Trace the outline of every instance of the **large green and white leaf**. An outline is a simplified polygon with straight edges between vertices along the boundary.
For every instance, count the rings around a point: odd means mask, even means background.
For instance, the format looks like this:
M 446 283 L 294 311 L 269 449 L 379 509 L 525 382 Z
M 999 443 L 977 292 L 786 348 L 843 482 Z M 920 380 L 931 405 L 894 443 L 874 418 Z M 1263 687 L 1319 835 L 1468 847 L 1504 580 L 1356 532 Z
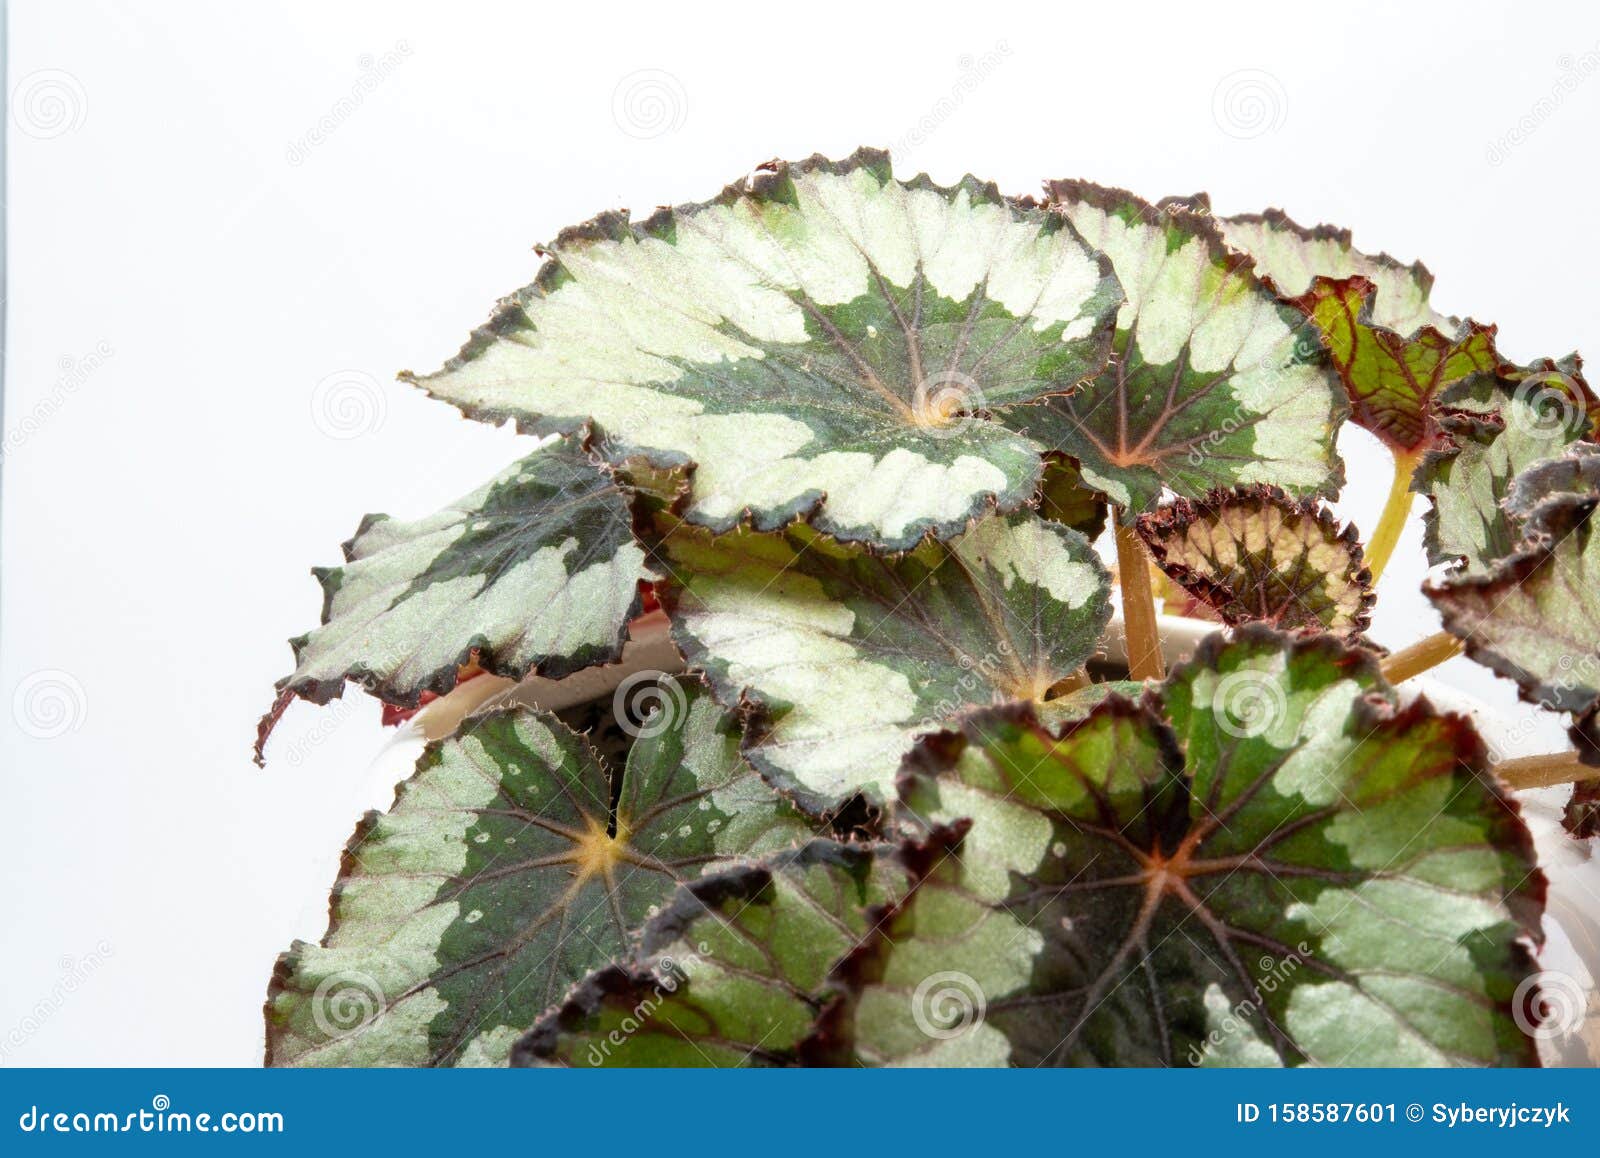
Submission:
M 1451 397 L 1463 412 L 1447 425 L 1454 444 L 1427 455 L 1418 470 L 1414 488 L 1432 498 L 1431 508 L 1425 517 L 1424 539 L 1430 563 L 1452 563 L 1469 573 L 1482 574 L 1515 549 L 1523 535 L 1518 519 L 1504 507 L 1514 478 L 1541 460 L 1556 457 L 1592 432 L 1594 404 L 1575 360 L 1562 363 L 1545 362 L 1509 377 L 1484 375 L 1466 381 Z
M 906 872 L 883 848 L 818 841 L 762 864 L 733 868 L 682 887 L 674 901 L 644 928 L 636 956 L 592 974 L 522 1039 L 513 1055 L 513 1064 L 584 1066 L 735 1066 L 795 1064 L 823 1006 L 825 984 L 834 965 L 863 940 L 880 908 L 905 894 Z
M 1049 449 L 1067 452 L 1079 461 L 1086 481 L 1133 515 L 1152 507 L 1164 487 L 1196 499 L 1214 488 L 1254 483 L 1277 485 L 1298 496 L 1337 492 L 1342 474 L 1332 443 L 1346 403 L 1314 328 L 1255 275 L 1249 261 L 1229 252 L 1211 219 L 1175 205 L 1152 206 L 1129 193 L 1077 181 L 1055 181 L 1048 186 L 1052 203 L 1094 247 L 1107 254 L 1128 298 L 1118 315 L 1112 363 L 1084 389 L 1020 411 L 1014 420 Z
M 370 514 L 344 548 L 345 564 L 315 571 L 324 591 L 323 625 L 292 641 L 297 668 L 279 684 L 280 704 L 264 723 L 262 742 L 289 695 L 327 704 L 351 679 L 392 705 L 415 706 L 423 692 L 447 692 L 470 657 L 490 673 L 518 679 L 533 671 L 555 678 L 620 657 L 629 621 L 640 609 L 639 582 L 652 577 L 633 535 L 627 496 L 578 446 L 567 440 L 537 450 L 467 496 L 428 517 L 408 522 Z
M 666 594 L 676 639 L 690 666 L 704 671 L 724 705 L 755 704 L 762 717 L 747 733 L 747 754 L 768 779 L 815 811 L 830 812 L 859 792 L 879 801 L 891 797 L 895 773 L 915 738 L 974 706 L 1017 699 L 1042 699 L 1052 686 L 1078 669 L 1095 647 L 1110 615 L 1109 578 L 1086 540 L 1075 531 L 1026 512 L 986 519 L 951 544 L 926 541 L 908 554 L 887 557 L 829 539 L 803 524 L 779 533 L 738 532 L 717 536 L 686 524 L 675 524 L 659 547 L 671 589 Z
M 1358 276 L 1372 283 L 1376 293 L 1371 306 L 1371 323 L 1408 338 L 1424 326 L 1452 335 L 1461 327 L 1460 319 L 1441 314 L 1429 303 L 1434 277 L 1421 263 L 1404 264 L 1384 253 L 1371 256 L 1355 249 L 1350 231 L 1327 225 L 1307 229 L 1295 222 L 1279 209 L 1270 209 L 1263 213 L 1216 219 L 1227 245 L 1252 257 L 1259 274 L 1269 279 L 1285 297 L 1299 296 L 1311 289 L 1315 278 L 1343 279 Z
M 872 1064 L 1067 1065 L 1535 1065 L 1534 1044 L 1513 1017 L 1517 988 L 1532 972 L 1543 890 L 1526 828 L 1488 770 L 1484 747 L 1464 718 L 1437 714 L 1423 702 L 1392 709 L 1369 660 L 1325 637 L 1295 642 L 1253 625 L 1229 640 L 1215 635 L 1163 687 L 1164 714 L 1113 696 L 1058 737 L 1016 707 L 980 714 L 920 746 L 903 787 L 903 805 L 937 839 L 960 836 L 837 975 L 845 995 L 825 1026 L 835 1058 Z
M 279 960 L 266 1005 L 269 1065 L 503 1065 L 514 1041 L 577 981 L 627 950 L 630 935 L 669 902 L 678 885 L 731 858 L 761 856 L 809 836 L 812 829 L 739 758 L 737 732 L 709 696 L 668 698 L 630 751 L 613 823 L 611 775 L 587 741 L 546 713 L 522 710 L 470 718 L 456 736 L 429 747 L 388 813 L 368 815 L 349 844 L 334 891 L 329 932 L 321 946 L 298 942 Z
M 614 461 L 641 454 L 657 465 L 692 465 L 689 521 L 726 531 L 748 514 L 759 529 L 774 529 L 801 515 L 840 538 L 908 549 L 926 530 L 947 538 L 992 504 L 1014 510 L 1031 497 L 1040 472 L 1038 450 L 995 415 L 1015 404 L 1070 390 L 1104 366 L 1120 292 L 1106 264 L 1060 218 L 1014 200 L 970 177 L 951 187 L 892 178 L 887 153 L 863 149 L 844 162 L 769 163 L 710 202 L 662 210 L 637 225 L 615 212 L 560 234 L 534 284 L 512 296 L 441 372 L 415 381 L 470 415 L 541 433 L 593 424 Z
M 1595 723 L 1600 703 L 1600 541 L 1592 517 L 1600 499 L 1600 447 L 1579 443 L 1562 458 L 1540 462 L 1513 480 L 1505 513 L 1525 536 L 1516 548 L 1484 570 L 1452 574 L 1423 588 L 1440 611 L 1445 628 L 1461 638 L 1469 656 L 1516 682 L 1524 698 L 1552 710 L 1571 712 L 1578 718 L 1573 737 L 1584 760 L 1600 764 L 1600 745 Z
M 1226 623 L 1262 622 L 1286 630 L 1324 630 L 1352 638 L 1367 629 L 1375 597 L 1354 525 L 1342 528 L 1326 508 L 1310 501 L 1292 500 L 1277 488 L 1257 487 L 1215 492 L 1198 502 L 1181 499 L 1139 519 L 1137 528 L 1158 567 Z

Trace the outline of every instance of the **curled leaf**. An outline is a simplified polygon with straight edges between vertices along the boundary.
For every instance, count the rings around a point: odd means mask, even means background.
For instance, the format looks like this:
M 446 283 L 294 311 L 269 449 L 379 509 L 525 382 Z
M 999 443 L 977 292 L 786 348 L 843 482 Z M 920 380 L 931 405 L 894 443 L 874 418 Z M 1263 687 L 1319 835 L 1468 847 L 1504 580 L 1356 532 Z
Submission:
M 1107 507 L 1104 495 L 1085 485 L 1081 471 L 1075 462 L 1067 458 L 1052 455 L 1046 462 L 1039 490 L 1039 512 L 1041 516 L 1072 528 L 1093 542 L 1103 533 L 1107 520 Z
M 1131 194 L 1078 181 L 1056 181 L 1048 185 L 1050 203 L 1096 248 L 1107 254 L 1128 298 L 1117 318 L 1113 357 L 1106 369 L 1082 389 L 1018 411 L 1013 420 L 1049 449 L 1064 451 L 1079 461 L 1085 480 L 1133 515 L 1153 507 L 1164 487 L 1194 499 L 1215 488 L 1254 483 L 1275 484 L 1296 495 L 1337 492 L 1342 473 L 1333 450 L 1335 430 L 1347 407 L 1314 328 L 1255 275 L 1249 260 L 1229 252 L 1211 219 L 1175 205 L 1152 206 Z
M 350 842 L 334 889 L 330 930 L 321 946 L 298 942 L 279 959 L 267 1000 L 267 1062 L 272 1065 L 503 1065 L 515 1040 L 575 982 L 628 949 L 630 935 L 709 865 L 781 849 L 810 835 L 810 827 L 739 758 L 737 733 L 709 697 L 678 689 L 646 723 L 628 758 L 613 819 L 611 774 L 586 740 L 543 712 L 521 710 L 471 718 L 451 739 L 430 746 L 386 813 L 368 815 Z
M 1181 499 L 1139 519 L 1137 529 L 1157 564 L 1175 582 L 1230 625 L 1257 621 L 1286 630 L 1324 630 L 1351 638 L 1368 628 L 1374 596 L 1354 525 L 1341 529 L 1330 511 L 1313 502 L 1293 500 L 1276 488 L 1257 487 L 1215 492 L 1198 502 Z
M 708 202 L 660 210 L 639 224 L 616 212 L 560 233 L 534 283 L 504 301 L 495 315 L 440 372 L 414 381 L 474 418 L 509 419 L 536 434 L 594 425 L 601 450 L 616 462 L 637 454 L 658 466 L 691 466 L 688 521 L 722 532 L 748 516 L 758 529 L 774 530 L 801 515 L 838 538 L 908 549 L 927 531 L 946 539 L 991 506 L 1013 511 L 1031 498 L 1040 474 L 1039 449 L 1008 425 L 1006 408 L 1072 388 L 1103 367 L 1121 293 L 1107 265 L 1058 217 L 1010 198 L 971 177 L 949 187 L 892 177 L 887 153 L 864 149 L 844 161 L 771 162 Z
M 1338 280 L 1318 276 L 1304 295 L 1291 300 L 1317 325 L 1350 398 L 1352 420 L 1378 436 L 1395 453 L 1412 457 L 1447 444 L 1450 436 L 1443 422 L 1454 413 L 1440 402 L 1446 390 L 1476 374 L 1494 372 L 1503 365 L 1494 345 L 1495 328 L 1468 321 L 1449 334 L 1427 325 L 1408 336 L 1373 323 L 1375 284 L 1361 276 Z

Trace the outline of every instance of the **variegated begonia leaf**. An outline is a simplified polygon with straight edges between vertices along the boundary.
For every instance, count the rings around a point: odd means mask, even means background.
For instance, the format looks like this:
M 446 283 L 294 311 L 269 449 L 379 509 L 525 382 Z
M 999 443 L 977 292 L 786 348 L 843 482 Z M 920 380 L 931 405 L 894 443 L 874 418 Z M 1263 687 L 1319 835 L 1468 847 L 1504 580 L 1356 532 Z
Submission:
M 315 571 L 324 591 L 323 625 L 293 641 L 296 671 L 279 683 L 279 702 L 263 721 L 256 758 L 289 696 L 323 704 L 340 695 L 346 680 L 355 680 L 389 704 L 414 707 L 424 692 L 444 693 L 456 684 L 458 667 L 471 658 L 492 674 L 518 679 L 533 671 L 555 678 L 620 657 L 629 621 L 640 609 L 639 581 L 652 578 L 632 531 L 627 495 L 570 439 L 541 448 L 502 472 L 487 484 L 433 515 L 407 522 L 370 514 L 344 548 L 345 564 Z
M 994 504 L 1011 511 L 1031 498 L 1041 473 L 1038 449 L 1008 425 L 1006 408 L 1069 389 L 1104 366 L 1120 291 L 1105 262 L 1058 218 L 969 177 L 951 187 L 893 179 L 887 153 L 863 149 L 845 161 L 771 162 L 709 202 L 660 210 L 639 224 L 616 212 L 560 233 L 534 283 L 510 297 L 441 372 L 415 380 L 429 392 L 486 421 L 514 418 L 526 432 L 570 431 L 592 422 L 613 461 L 640 454 L 657 465 L 692 465 L 688 520 L 721 531 L 749 515 L 758 529 L 775 529 L 802 515 L 841 539 L 909 549 L 926 530 L 947 538 Z
M 793 1064 L 823 1005 L 824 985 L 833 966 L 862 941 L 878 908 L 904 895 L 906 874 L 899 861 L 879 847 L 818 841 L 764 863 L 733 868 L 682 887 L 674 901 L 644 928 L 636 956 L 593 973 L 523 1038 L 513 1054 L 513 1064 L 572 1066 L 752 1066 Z
M 1592 432 L 1595 403 L 1581 374 L 1581 363 L 1574 358 L 1560 363 L 1548 362 L 1504 376 L 1482 375 L 1465 382 L 1450 398 L 1462 411 L 1447 427 L 1454 444 L 1429 454 L 1418 469 L 1414 488 L 1432 498 L 1431 508 L 1425 517 L 1424 539 L 1430 563 L 1454 563 L 1467 572 L 1480 574 L 1514 550 L 1522 536 L 1521 527 L 1504 506 L 1514 477 L 1539 461 L 1558 456 Z
M 1429 302 L 1434 277 L 1420 262 L 1406 265 L 1382 252 L 1373 257 L 1355 249 L 1350 231 L 1331 226 L 1303 227 L 1276 208 L 1262 213 L 1216 219 L 1228 245 L 1250 256 L 1258 273 L 1271 281 L 1281 294 L 1290 298 L 1308 292 L 1317 277 L 1340 280 L 1358 276 L 1373 284 L 1375 295 L 1370 304 L 1371 324 L 1407 337 L 1426 327 L 1451 335 L 1461 328 L 1460 319 L 1438 313 Z
M 1132 515 L 1151 508 L 1166 486 L 1182 496 L 1200 497 L 1214 488 L 1253 483 L 1275 484 L 1297 495 L 1337 492 L 1342 475 L 1334 450 L 1335 431 L 1346 409 L 1343 393 L 1313 327 L 1256 276 L 1247 260 L 1229 252 L 1211 219 L 1175 205 L 1153 206 L 1128 193 L 1073 180 L 1049 184 L 1050 201 L 1090 244 L 1107 254 L 1128 299 L 1118 315 L 1112 362 L 1090 385 L 1020 411 L 1011 419 L 1049 448 L 1077 458 L 1086 481 Z
M 1108 513 L 1105 496 L 1084 484 L 1081 471 L 1073 460 L 1060 456 L 1051 456 L 1046 463 L 1039 491 L 1039 512 L 1043 517 L 1063 524 L 1083 534 L 1093 543 L 1105 529 Z
M 368 815 L 350 842 L 334 889 L 329 933 L 321 946 L 298 942 L 280 959 L 267 1000 L 267 1062 L 274 1065 L 503 1065 L 514 1041 L 577 981 L 627 950 L 630 935 L 672 899 L 678 885 L 731 858 L 766 855 L 810 836 L 812 829 L 739 758 L 737 733 L 709 696 L 677 690 L 645 723 L 629 755 L 613 821 L 611 774 L 586 740 L 546 713 L 524 709 L 469 718 L 457 735 L 429 747 L 388 813 Z
M 1136 527 L 1155 561 L 1167 575 L 1227 623 L 1263 622 L 1285 630 L 1326 630 L 1349 638 L 1368 628 L 1374 595 L 1354 525 L 1341 529 L 1330 511 L 1314 502 L 1292 499 L 1276 488 L 1257 486 L 1230 491 L 1218 491 L 1197 502 L 1182 499 L 1140 518 Z
M 1394 453 L 1412 457 L 1449 444 L 1450 436 L 1446 421 L 1454 412 L 1440 401 L 1449 388 L 1477 374 L 1492 373 L 1503 366 L 1495 347 L 1495 328 L 1469 321 L 1450 334 L 1427 326 L 1407 336 L 1372 323 L 1375 285 L 1361 276 L 1338 280 L 1318 276 L 1308 291 L 1293 300 L 1318 327 L 1350 398 L 1352 420 L 1378 436 Z
M 1093 650 L 1110 616 L 1109 578 L 1087 541 L 1077 532 L 1026 511 L 981 521 L 950 544 L 926 541 L 905 555 L 883 556 L 827 538 L 802 523 L 778 533 L 736 532 L 718 536 L 681 522 L 670 527 L 659 547 L 670 582 L 662 595 L 672 616 L 674 637 L 690 666 L 703 671 L 725 705 L 755 704 L 761 715 L 746 731 L 746 753 L 768 779 L 812 810 L 829 814 L 859 793 L 878 801 L 892 795 L 894 775 L 915 737 L 974 706 L 1016 699 L 1042 699 L 1054 684 L 1076 671 Z
M 921 743 L 902 783 L 903 804 L 936 841 L 959 837 L 947 856 L 931 856 L 909 895 L 836 974 L 845 994 L 823 1027 L 835 1059 L 872 1064 L 1085 1065 L 1536 1065 L 1534 1043 L 1512 1015 L 1517 988 L 1531 973 L 1544 891 L 1527 829 L 1489 771 L 1484 746 L 1464 717 L 1437 714 L 1424 702 L 1391 708 L 1370 660 L 1324 636 L 1296 641 L 1247 625 L 1231 641 L 1214 634 L 1162 689 L 1165 723 L 1150 702 L 1110 698 L 1058 738 L 1022 708 L 995 709 Z
M 1600 706 L 1600 543 L 1592 517 L 1600 499 L 1600 447 L 1580 442 L 1562 458 L 1539 462 L 1511 483 L 1507 514 L 1524 536 L 1516 548 L 1484 570 L 1455 573 L 1423 587 L 1439 610 L 1446 629 L 1462 639 L 1467 655 L 1516 682 L 1524 699 L 1550 709 L 1572 713 L 1577 719 L 1572 737 L 1584 761 L 1600 765 L 1600 730 L 1596 719 Z
M 1217 221 L 1228 244 L 1253 258 L 1257 271 L 1308 314 L 1319 330 L 1349 395 L 1353 420 L 1378 436 L 1394 453 L 1411 456 L 1449 445 L 1449 434 L 1440 424 L 1450 413 L 1440 397 L 1452 385 L 1473 374 L 1495 370 L 1502 362 L 1495 349 L 1494 329 L 1439 313 L 1429 302 L 1434 278 L 1420 262 L 1406 265 L 1382 252 L 1372 257 L 1355 248 L 1349 231 L 1325 225 L 1305 229 L 1277 209 Z

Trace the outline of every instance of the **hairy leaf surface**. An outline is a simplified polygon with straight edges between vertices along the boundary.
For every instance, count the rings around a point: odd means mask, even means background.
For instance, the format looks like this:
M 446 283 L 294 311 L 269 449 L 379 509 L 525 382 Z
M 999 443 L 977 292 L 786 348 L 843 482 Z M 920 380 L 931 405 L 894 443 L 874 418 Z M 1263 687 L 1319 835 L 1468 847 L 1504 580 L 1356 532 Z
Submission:
M 1076 671 L 1095 646 L 1110 616 L 1108 575 L 1082 535 L 1026 511 L 985 520 L 952 543 L 925 542 L 905 555 L 886 557 L 826 538 L 803 524 L 769 535 L 745 531 L 716 536 L 683 523 L 670 528 L 660 546 L 676 640 L 690 665 L 704 671 L 722 703 L 759 705 L 763 719 L 747 733 L 747 754 L 770 780 L 816 811 L 830 811 L 860 791 L 879 800 L 892 795 L 893 777 L 914 738 L 975 705 L 1042 697 L 1055 683 Z
M 269 1065 L 503 1065 L 515 1040 L 577 980 L 626 951 L 630 935 L 670 901 L 679 883 L 730 857 L 760 856 L 809 836 L 812 829 L 739 758 L 737 733 L 710 697 L 697 694 L 670 703 L 649 719 L 629 756 L 612 830 L 610 774 L 587 741 L 544 712 L 521 710 L 471 718 L 455 737 L 430 746 L 388 813 L 368 815 L 349 844 L 334 892 L 330 930 L 322 945 L 297 943 L 280 959 L 266 1003 Z
M 1108 267 L 1059 217 L 1010 199 L 970 177 L 951 187 L 892 178 L 887 153 L 864 149 L 844 162 L 769 163 L 710 202 L 662 210 L 637 225 L 615 212 L 560 234 L 534 284 L 514 294 L 441 372 L 416 381 L 428 391 L 489 422 L 513 417 L 523 429 L 541 433 L 593 424 L 614 461 L 640 454 L 657 465 L 692 465 L 689 521 L 726 531 L 748 514 L 759 529 L 774 529 L 802 515 L 839 538 L 907 549 L 927 530 L 949 538 L 990 505 L 1013 510 L 1031 498 L 1041 470 L 1037 448 L 1007 425 L 1006 407 L 1072 389 L 1104 366 L 1120 290 Z
M 629 621 L 640 609 L 639 581 L 651 578 L 632 532 L 627 496 L 580 448 L 566 441 L 542 448 L 508 468 L 482 487 L 433 515 L 409 523 L 371 514 L 345 546 L 346 564 L 315 571 L 324 591 L 323 626 L 292 641 L 297 668 L 279 684 L 280 697 L 299 696 L 323 704 L 341 694 L 345 680 L 357 681 L 388 703 L 414 707 L 424 691 L 443 693 L 455 685 L 458 667 L 473 657 L 487 672 L 518 679 L 533 671 L 555 678 L 620 657 Z M 262 743 L 281 705 L 264 723 Z
M 1078 1065 L 1535 1065 L 1534 1045 L 1513 1020 L 1512 995 L 1529 973 L 1544 891 L 1526 828 L 1488 771 L 1483 746 L 1464 718 L 1438 715 L 1424 703 L 1390 708 L 1370 661 L 1324 637 L 1293 642 L 1260 627 L 1243 627 L 1231 643 L 1215 635 L 1164 686 L 1165 723 L 1153 706 L 1111 697 L 1058 738 L 1017 707 L 979 714 L 919 746 L 902 787 L 903 804 L 949 852 L 930 857 L 911 893 L 837 973 L 844 995 L 819 1034 L 836 1059 L 879 1064 Z
M 513 1062 L 574 1066 L 737 1066 L 793 1064 L 823 1005 L 824 985 L 833 966 L 861 942 L 877 909 L 904 894 L 907 875 L 897 859 L 881 849 L 820 840 L 765 863 L 731 869 L 682 887 L 672 904 L 644 928 L 636 956 L 594 973 L 520 1042 Z
M 1212 220 L 1174 205 L 1153 206 L 1128 193 L 1075 181 L 1056 181 L 1048 186 L 1051 201 L 1093 247 L 1106 252 L 1128 298 L 1117 318 L 1112 363 L 1085 389 L 1018 412 L 1017 418 L 1038 441 L 1076 457 L 1088 482 L 1133 515 L 1152 507 L 1165 486 L 1186 497 L 1200 497 L 1213 488 L 1260 482 L 1277 485 L 1297 495 L 1338 491 L 1340 471 L 1333 449 L 1334 434 L 1345 409 L 1343 394 L 1313 327 L 1257 278 L 1247 261 L 1227 250 Z
M 1157 564 L 1171 578 L 1228 623 L 1262 622 L 1287 630 L 1325 630 L 1348 637 L 1359 635 L 1369 624 L 1374 595 L 1354 525 L 1341 529 L 1329 510 L 1313 502 L 1291 500 L 1281 490 L 1259 486 L 1232 491 L 1216 491 L 1197 503 L 1182 499 L 1138 520 L 1138 530 Z

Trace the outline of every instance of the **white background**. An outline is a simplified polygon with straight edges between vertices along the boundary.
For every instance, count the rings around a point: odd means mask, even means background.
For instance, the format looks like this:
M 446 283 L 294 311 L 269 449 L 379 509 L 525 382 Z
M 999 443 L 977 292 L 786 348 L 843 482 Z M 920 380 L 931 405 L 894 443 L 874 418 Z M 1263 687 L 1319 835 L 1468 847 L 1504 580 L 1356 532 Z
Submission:
M 260 1061 L 262 996 L 275 956 L 293 937 L 319 938 L 338 853 L 362 809 L 386 804 L 402 762 L 368 699 L 289 712 L 263 773 L 248 761 L 254 725 L 291 658 L 284 639 L 313 625 L 321 603 L 308 566 L 332 562 L 364 511 L 416 516 L 466 491 L 517 455 L 522 444 L 392 381 L 398 369 L 433 370 L 502 295 L 533 277 L 532 244 L 604 208 L 703 199 L 765 158 L 899 144 L 898 167 L 950 181 L 969 169 L 1019 193 L 1052 176 L 1080 176 L 1157 196 L 1208 189 L 1222 213 L 1281 205 L 1302 221 L 1348 224 L 1362 246 L 1428 261 L 1440 308 L 1500 323 L 1503 351 L 1517 360 L 1600 346 L 1600 231 L 1595 228 L 1600 27 L 1593 5 L 1216 5 L 1133 5 L 603 4 L 282 3 L 239 5 L 29 0 L 11 5 L 8 216 L 10 245 L 0 616 L 0 1064 L 250 1064 Z M 1394 647 L 1433 630 L 1414 527 L 1384 583 L 1375 636 Z M 1389 480 L 1386 460 L 1355 434 L 1343 513 L 1369 526 Z M 1510 705 L 1510 690 L 1457 660 L 1450 677 Z M 46 693 L 65 688 L 55 729 L 38 725 Z

